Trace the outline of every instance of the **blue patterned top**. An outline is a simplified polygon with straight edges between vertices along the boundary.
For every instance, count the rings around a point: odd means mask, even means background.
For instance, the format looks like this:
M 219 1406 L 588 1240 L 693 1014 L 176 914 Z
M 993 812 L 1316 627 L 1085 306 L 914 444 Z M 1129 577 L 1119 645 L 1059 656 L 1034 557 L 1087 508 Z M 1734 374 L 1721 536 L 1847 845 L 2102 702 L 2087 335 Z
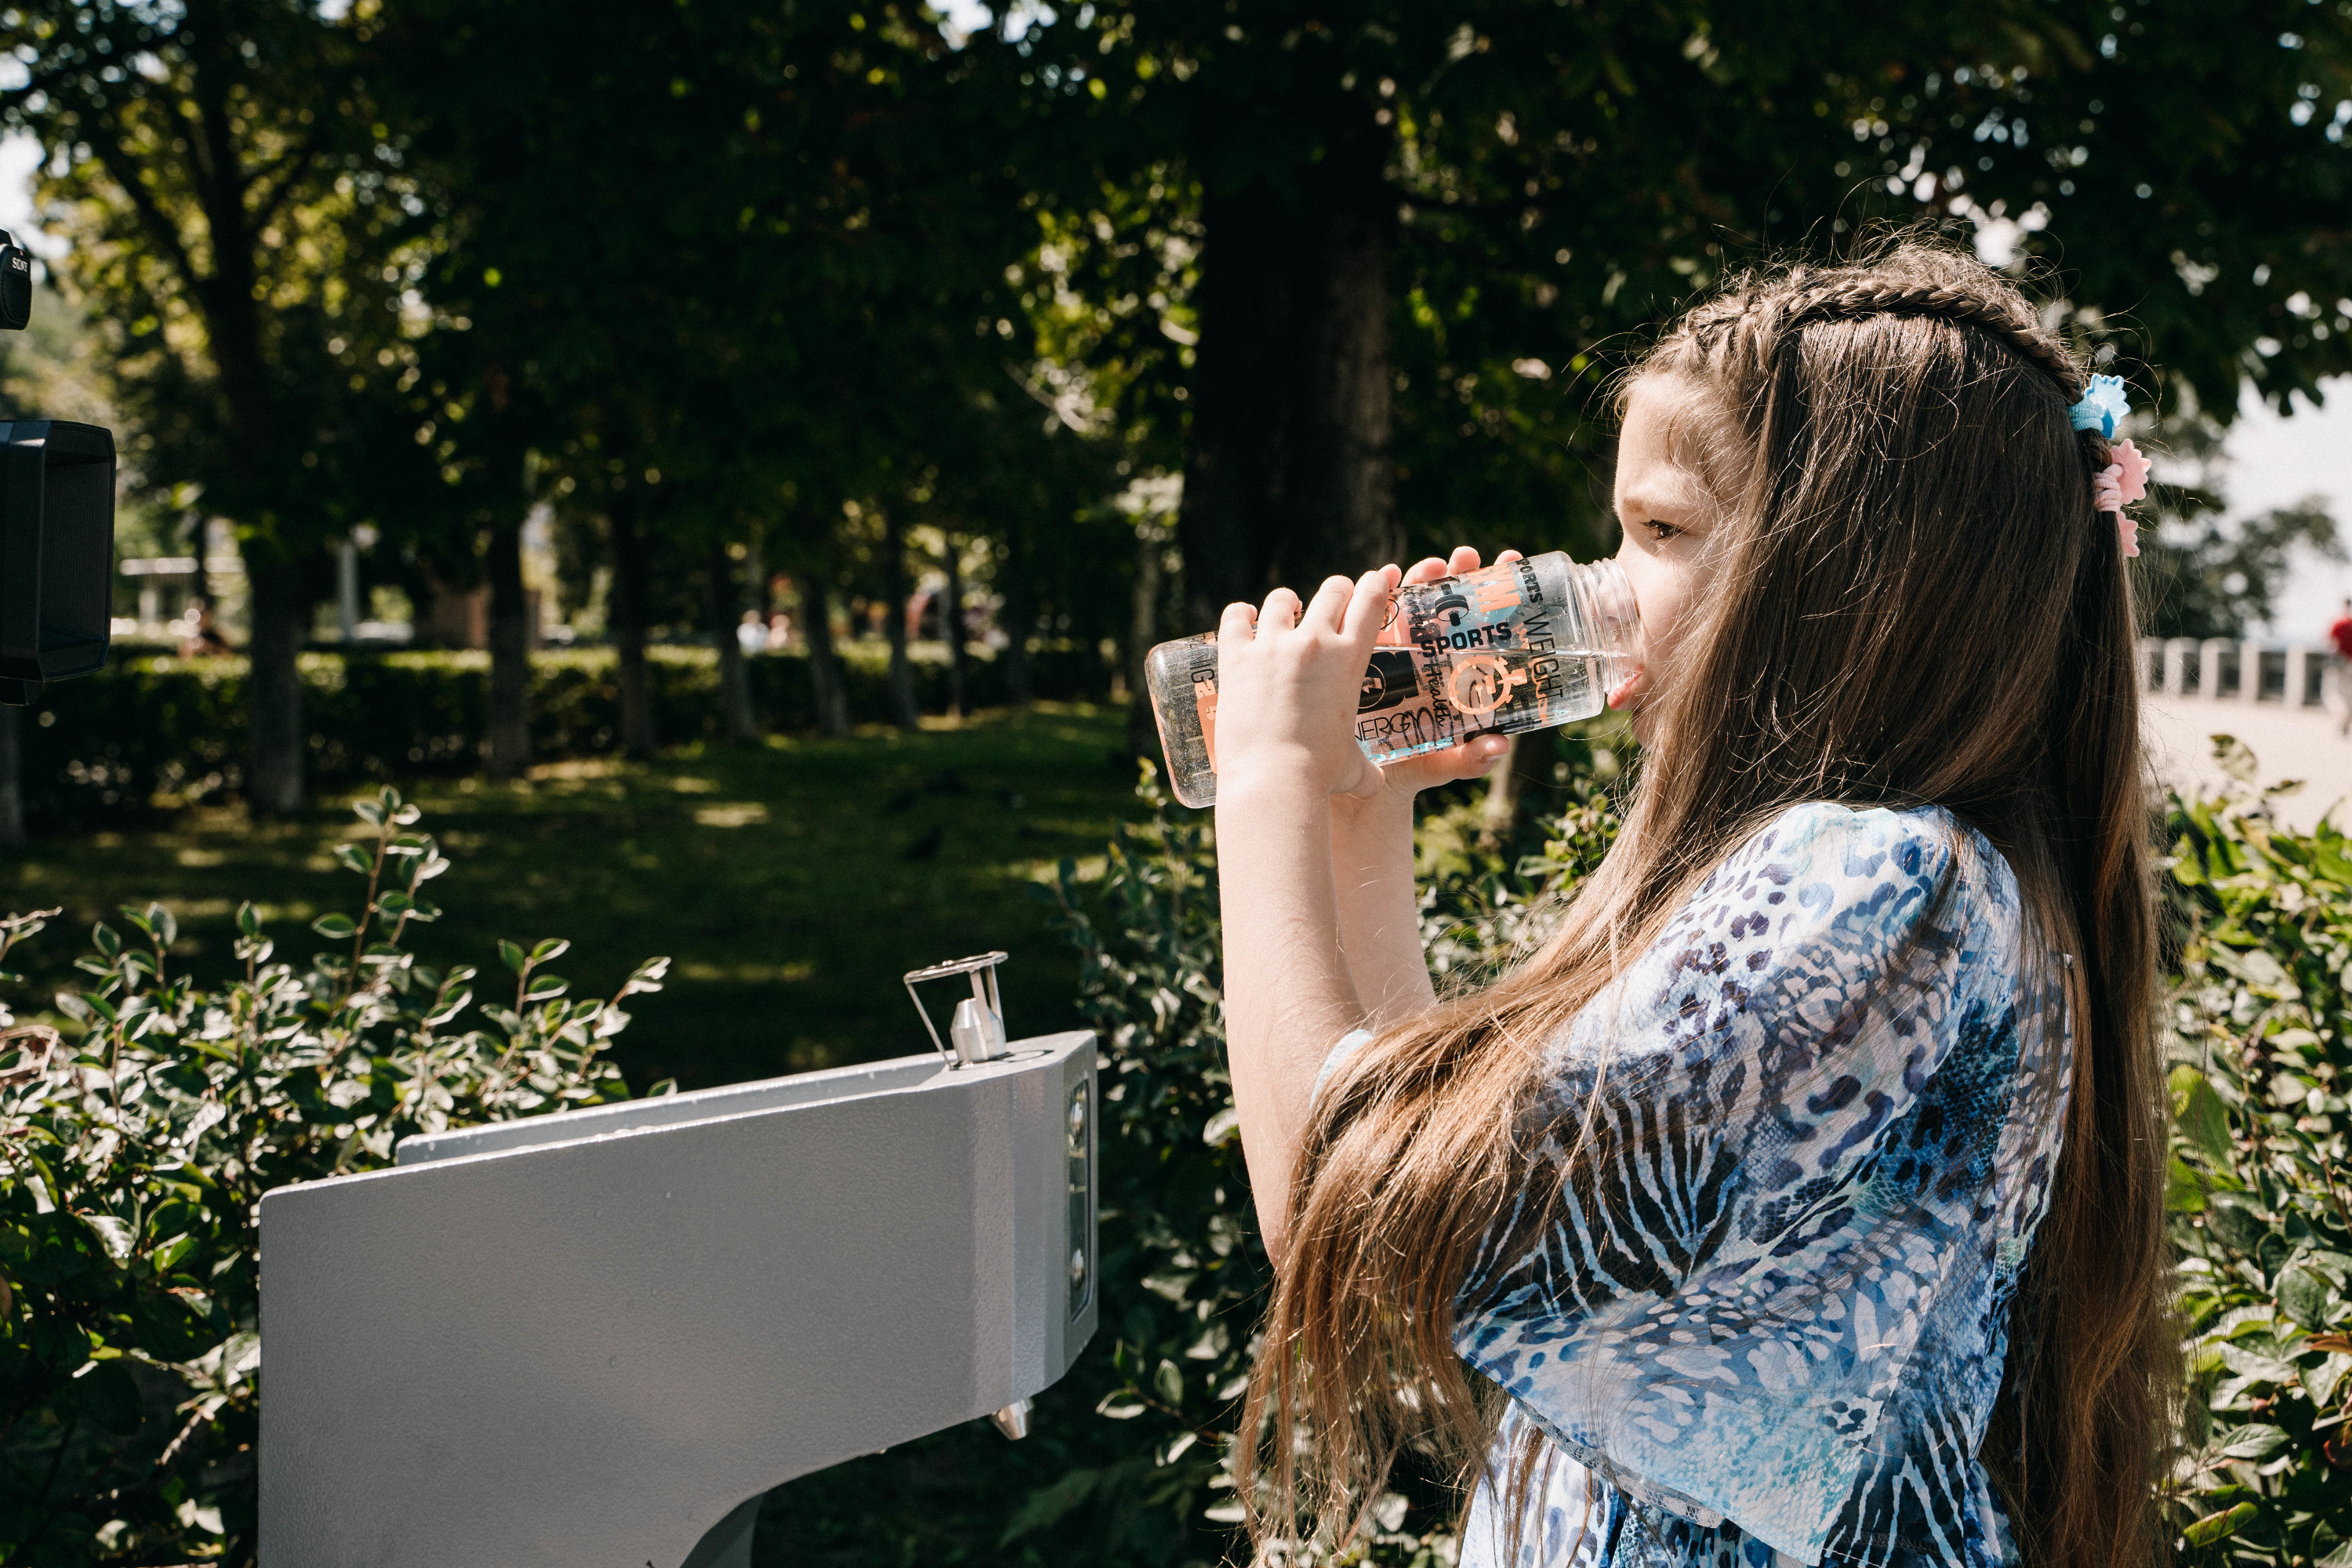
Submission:
M 1993 1568 L 2016 1557 L 1978 1451 L 2003 1374 L 2010 1307 L 2059 1150 L 2070 1047 L 2061 982 L 2030 945 L 2011 868 L 1986 841 L 1939 810 L 1854 810 L 1817 803 L 1787 810 L 1711 874 L 1666 930 L 1547 1047 L 1548 1084 L 1531 1110 L 1536 1172 L 1559 1171 L 1563 1145 L 1588 1128 L 1595 1175 L 1580 1194 L 1537 1183 L 1489 1233 L 1458 1295 L 1457 1350 L 1512 1397 L 1501 1440 L 1465 1522 L 1462 1568 L 1508 1563 L 1500 1497 L 1525 1495 L 1516 1568 L 1757 1568 L 1831 1561 L 1887 1568 Z M 1515 1444 L 1536 1466 L 1523 1495 L 1506 1484 Z

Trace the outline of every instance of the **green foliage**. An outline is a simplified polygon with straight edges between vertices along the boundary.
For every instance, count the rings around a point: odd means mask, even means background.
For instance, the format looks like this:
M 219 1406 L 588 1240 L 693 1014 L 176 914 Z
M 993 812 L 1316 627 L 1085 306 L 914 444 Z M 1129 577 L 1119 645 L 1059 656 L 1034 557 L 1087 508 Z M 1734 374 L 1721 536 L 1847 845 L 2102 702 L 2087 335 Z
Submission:
M 414 806 L 388 787 L 353 808 L 373 833 L 336 851 L 365 892 L 310 928 L 322 942 L 302 964 L 285 961 L 252 904 L 238 912 L 240 973 L 215 986 L 174 968 L 175 919 L 160 905 L 123 908 L 124 928 L 96 926 L 82 987 L 56 996 L 65 1028 L 24 1024 L 0 1038 L 0 1550 L 11 1565 L 252 1559 L 257 1506 L 258 1200 L 273 1186 L 386 1166 L 400 1137 L 626 1097 L 604 1048 L 627 1024 L 626 997 L 660 989 L 667 958 L 642 963 L 610 1000 L 571 998 L 567 983 L 546 970 L 568 943 L 499 944 L 508 975 L 479 982 L 475 969 L 425 967 L 404 944 L 412 928 L 438 918 L 425 888 L 449 867 Z M 40 929 L 53 910 L 0 920 L 0 955 Z
M 1101 1201 L 1107 1372 L 1096 1414 L 1112 1424 L 1098 1446 L 1105 1462 L 1068 1473 L 1030 1497 L 1005 1531 L 1012 1543 L 1084 1510 L 1097 1513 L 1098 1539 L 1151 1562 L 1216 1562 L 1233 1549 L 1242 1509 L 1233 1491 L 1235 1429 L 1271 1270 L 1255 1226 L 1223 1049 L 1213 843 L 1205 815 L 1171 807 L 1147 763 L 1139 793 L 1153 816 L 1117 833 L 1099 883 L 1082 883 L 1067 861 L 1054 894 L 1082 959 L 1080 1011 L 1099 1034 L 1108 1066 L 1102 1090 L 1109 1151 Z M 1607 798 L 1579 767 L 1562 815 L 1538 824 L 1525 845 L 1475 845 L 1441 858 L 1424 898 L 1423 933 L 1449 980 L 1470 982 L 1541 938 L 1547 910 L 1595 867 L 1618 826 Z M 1377 1508 L 1368 1561 L 1410 1568 L 1451 1560 L 1449 1499 L 1444 1490 L 1407 1477 Z M 1471 802 L 1436 817 L 1443 825 L 1479 809 Z
M 311 591 L 326 586 L 320 542 L 377 510 L 377 499 L 423 459 L 399 423 L 394 384 L 411 359 L 401 325 L 402 292 L 417 277 L 412 242 L 421 205 L 402 163 L 399 135 L 366 100 L 364 50 L 375 6 L 244 5 L 199 14 L 112 0 L 57 10 L 36 7 L 0 13 L 0 42 L 26 65 L 23 81 L 0 96 L 0 121 L 55 153 L 37 175 L 45 213 L 70 228 L 73 242 L 52 266 L 95 337 L 108 399 L 131 426 L 123 448 L 134 489 L 177 512 L 195 504 L 235 522 L 250 558 L 309 569 Z
M 37 821 L 191 804 L 239 787 L 246 743 L 245 660 L 236 658 L 125 658 L 94 676 L 50 692 L 42 710 L 21 721 L 26 807 Z M 328 787 L 423 774 L 471 773 L 480 765 L 487 720 L 488 657 L 477 651 L 367 655 L 310 654 L 300 658 L 310 778 Z M 614 658 L 609 648 L 541 652 L 531 658 L 532 750 L 541 760 L 603 754 L 618 750 L 618 696 Z M 709 648 L 661 647 L 649 651 L 649 675 L 665 742 L 715 741 L 724 733 L 716 656 Z M 814 727 L 814 707 L 805 659 L 796 655 L 760 655 L 746 661 L 756 710 L 787 731 Z M 1031 695 L 1051 699 L 1102 696 L 1107 678 L 1100 660 L 1086 648 L 1051 647 L 1031 652 Z M 891 712 L 878 647 L 852 643 L 841 659 L 853 721 L 883 722 Z M 967 706 L 994 706 L 1007 700 L 1003 663 L 976 658 L 967 668 Z M 929 713 L 947 710 L 950 687 L 945 664 L 930 657 L 913 661 L 919 705 Z
M 2171 805 L 2175 858 L 2164 892 L 2177 941 L 2166 983 L 2175 1124 L 2171 1233 L 2180 1262 L 2191 1381 L 2179 1468 L 2163 1489 L 2180 1548 L 2196 1568 L 2352 1568 L 2352 838 L 2332 824 L 2297 836 L 2271 820 L 2264 798 L 2243 792 Z M 1036 1492 L 1015 1518 L 1009 1540 L 1087 1507 L 1118 1511 L 1129 1537 L 1181 1542 L 1190 1562 L 1232 1547 L 1231 1444 L 1268 1269 L 1252 1219 L 1220 1029 L 1213 844 L 1199 816 L 1170 810 L 1146 775 L 1152 821 L 1119 833 L 1099 888 L 1080 885 L 1066 867 L 1058 896 L 1084 959 L 1084 1006 L 1113 1064 L 1104 1094 L 1117 1152 L 1104 1210 L 1106 1332 L 1117 1376 L 1100 1405 L 1103 1460 Z M 1423 814 L 1423 937 L 1444 984 L 1475 984 L 1539 942 L 1565 896 L 1596 868 L 1619 826 L 1609 795 L 1592 784 L 1581 754 L 1559 814 L 1538 818 L 1528 844 L 1482 839 L 1477 802 L 1463 798 Z M 1447 1551 L 1448 1499 L 1409 1483 L 1383 1504 L 1369 1562 L 1408 1563 Z
M 2168 892 L 2181 942 L 2167 991 L 2175 1121 L 2171 1229 L 2181 1259 L 2191 1384 L 2174 1502 L 2189 1556 L 2197 1564 L 2352 1564 L 2352 837 L 2326 821 L 2309 836 L 2288 833 L 2269 817 L 2266 798 L 2242 790 L 2174 805 L 2175 858 Z
M 1213 851 L 1203 816 L 1170 808 L 1147 762 L 1139 794 L 1154 813 L 1150 822 L 1117 830 L 1100 886 L 1083 895 L 1074 863 L 1064 861 L 1055 894 L 1082 960 L 1080 1012 L 1097 1032 L 1108 1064 L 1100 1089 L 1109 1149 L 1099 1194 L 1104 1313 L 1096 1358 L 1108 1351 L 1110 1384 L 1096 1412 L 1113 1426 L 1101 1447 L 1116 1458 L 1067 1475 L 1029 1499 L 1006 1529 L 1010 1543 L 1085 1505 L 1111 1520 L 1112 1544 L 1154 1562 L 1215 1560 L 1223 1533 L 1240 1519 L 1228 1467 L 1231 1429 L 1255 1344 L 1252 1328 L 1271 1272 L 1255 1226 L 1222 1044 Z

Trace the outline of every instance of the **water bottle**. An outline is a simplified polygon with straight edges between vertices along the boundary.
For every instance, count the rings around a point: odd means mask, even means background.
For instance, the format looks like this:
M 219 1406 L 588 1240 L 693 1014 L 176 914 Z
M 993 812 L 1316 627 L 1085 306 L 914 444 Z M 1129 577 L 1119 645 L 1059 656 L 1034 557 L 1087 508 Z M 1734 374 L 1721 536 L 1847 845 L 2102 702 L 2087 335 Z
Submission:
M 1557 552 L 1400 589 L 1364 677 L 1355 721 L 1359 744 L 1372 762 L 1385 763 L 1452 746 L 1478 734 L 1521 732 L 1593 717 L 1636 666 L 1638 612 L 1630 584 L 1614 560 L 1579 565 Z M 1216 647 L 1213 633 L 1158 645 L 1146 656 L 1147 682 L 1176 798 L 1189 807 L 1209 806 L 1215 799 Z

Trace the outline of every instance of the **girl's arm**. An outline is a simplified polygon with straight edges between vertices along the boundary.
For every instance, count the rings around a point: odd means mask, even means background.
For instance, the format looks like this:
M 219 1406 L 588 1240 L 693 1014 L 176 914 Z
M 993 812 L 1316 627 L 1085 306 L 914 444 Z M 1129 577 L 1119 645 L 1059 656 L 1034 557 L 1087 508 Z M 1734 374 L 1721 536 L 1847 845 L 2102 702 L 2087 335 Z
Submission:
M 1412 833 L 1415 798 L 1420 791 L 1437 784 L 1484 774 L 1510 748 L 1503 737 L 1484 735 L 1458 746 L 1382 767 L 1382 788 L 1368 795 L 1333 795 L 1331 844 L 1341 946 L 1363 1015 L 1362 1026 L 1381 1030 L 1437 1005 L 1421 938 Z M 1476 549 L 1458 546 L 1448 559 L 1427 558 L 1401 574 L 1403 584 L 1419 584 L 1477 570 L 1482 563 Z M 1516 549 L 1498 553 L 1497 565 L 1522 558 Z
M 1256 1211 L 1269 1251 L 1280 1255 L 1290 1180 L 1318 1068 L 1332 1043 L 1366 1016 L 1342 950 L 1332 847 L 1334 792 L 1376 790 L 1381 781 L 1350 732 L 1356 694 L 1387 604 L 1390 583 L 1383 572 L 1356 581 L 1328 578 L 1304 610 L 1289 589 L 1276 589 L 1257 612 L 1242 604 L 1228 607 L 1219 626 L 1218 792 L 1215 811 L 1223 945 L 1223 1008 L 1234 1098 Z
M 1224 1015 L 1235 1100 L 1256 1210 L 1270 1251 L 1280 1256 L 1291 1181 L 1318 1069 L 1337 1039 L 1370 1020 L 1392 1021 L 1433 1002 L 1420 943 L 1412 874 L 1411 779 L 1401 771 L 1393 782 L 1362 754 L 1352 731 L 1360 683 L 1400 575 L 1392 566 L 1358 579 L 1329 578 L 1305 607 L 1288 589 L 1277 589 L 1260 610 L 1233 605 L 1220 623 L 1217 834 L 1224 953 Z M 1483 770 L 1503 748 L 1493 739 L 1419 760 L 1422 783 Z
M 1378 1031 L 1436 1005 L 1436 997 L 1420 936 L 1418 890 L 1414 876 L 1414 801 L 1412 793 L 1385 791 L 1367 800 L 1346 795 L 1330 797 L 1331 848 L 1340 945 L 1361 1011 L 1359 1025 Z

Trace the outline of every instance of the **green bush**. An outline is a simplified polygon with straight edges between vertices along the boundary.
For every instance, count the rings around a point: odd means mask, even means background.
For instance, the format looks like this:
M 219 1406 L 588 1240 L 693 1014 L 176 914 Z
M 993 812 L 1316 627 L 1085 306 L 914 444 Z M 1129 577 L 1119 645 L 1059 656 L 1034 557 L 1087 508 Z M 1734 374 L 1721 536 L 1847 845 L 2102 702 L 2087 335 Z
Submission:
M 1205 816 L 1171 813 L 1147 763 L 1141 795 L 1155 815 L 1143 826 L 1118 829 L 1095 900 L 1103 914 L 1090 914 L 1072 863 L 1063 862 L 1056 891 L 1067 934 L 1081 951 L 1081 1013 L 1097 1031 L 1108 1068 L 1099 1081 L 1105 1127 L 1120 1154 L 1105 1163 L 1101 1204 L 1102 1331 L 1089 1354 L 1101 1417 L 1118 1424 L 1101 1443 L 1111 1462 L 1072 1471 L 1031 1499 L 1009 1523 L 1006 1541 L 1018 1541 L 1082 1506 L 1125 1519 L 1124 1539 L 1108 1543 L 1157 1563 L 1215 1553 L 1214 1540 L 1234 1519 L 1226 1451 L 1231 1407 L 1245 1384 L 1256 1306 L 1270 1277 L 1267 1259 L 1251 1217 L 1218 1012 L 1216 882 Z
M 1029 1497 L 1005 1532 L 1008 1544 L 1050 1530 L 1074 1514 L 1093 1516 L 1095 1528 L 1061 1538 L 1050 1561 L 1128 1562 L 1204 1563 L 1238 1560 L 1240 1508 L 1234 1492 L 1234 1431 L 1271 1271 L 1254 1220 L 1222 1036 L 1214 851 L 1205 816 L 1170 807 L 1147 763 L 1140 795 L 1154 811 L 1148 822 L 1118 830 L 1099 883 L 1084 883 L 1066 861 L 1055 891 L 1066 933 L 1082 952 L 1081 1010 L 1104 1042 L 1104 1120 L 1116 1152 L 1103 1174 L 1101 1245 L 1105 1310 L 1099 1343 L 1075 1374 L 1096 1384 L 1103 1463 L 1074 1469 Z M 1589 748 L 1574 740 L 1562 814 L 1528 824 L 1518 842 L 1482 842 L 1475 825 L 1484 806 L 1465 795 L 1423 814 L 1423 933 L 1444 984 L 1474 984 L 1541 939 L 1548 911 L 1596 866 L 1619 826 L 1606 795 L 1591 783 Z M 1368 1562 L 1414 1568 L 1452 1562 L 1452 1495 L 1425 1477 L 1407 1477 L 1378 1505 Z
M 83 988 L 55 998 L 68 1029 L 23 1024 L 0 1034 L 0 1560 L 13 1565 L 253 1561 L 257 1509 L 258 1199 L 276 1185 L 389 1165 L 394 1142 L 410 1134 L 626 1097 L 604 1047 L 629 1021 L 620 1004 L 633 993 L 657 990 L 667 959 L 644 963 L 610 1001 L 568 999 L 566 983 L 547 969 L 567 943 L 499 944 L 515 991 L 476 1002 L 474 969 L 433 971 L 403 947 L 408 927 L 436 917 L 424 888 L 448 866 L 408 805 L 388 788 L 355 807 L 370 832 L 336 854 L 366 885 L 354 912 L 321 915 L 310 928 L 322 942 L 302 965 L 282 962 L 251 904 L 238 913 L 240 974 L 216 985 L 173 969 L 174 920 L 159 906 L 122 911 L 131 934 L 96 926 Z M 36 913 L 0 921 L 0 954 L 43 928 Z
M 2352 843 L 2332 824 L 2301 836 L 2277 826 L 2263 797 L 2242 794 L 2170 804 L 2175 852 L 2163 890 L 2172 931 L 2168 1016 L 2176 1127 L 2171 1207 L 2191 1375 L 2178 1468 L 2162 1489 L 2179 1547 L 2192 1563 L 2270 1568 L 2352 1567 L 2352 1165 L 2347 1098 L 2352 1090 Z M 1268 1270 L 1250 1210 L 1219 1026 L 1213 847 L 1197 815 L 1171 813 L 1147 783 L 1153 820 L 1119 833 L 1099 885 L 1081 884 L 1066 865 L 1058 895 L 1083 957 L 1084 1008 L 1106 1042 L 1106 1121 L 1133 1158 L 1104 1194 L 1105 1340 L 1078 1373 L 1102 1383 L 1100 1461 L 1034 1493 L 1014 1521 L 1013 1539 L 1088 1509 L 1118 1516 L 1129 1549 L 1150 1546 L 1148 1561 L 1217 1562 L 1236 1548 L 1230 1448 Z M 1474 984 L 1541 939 L 1559 900 L 1596 866 L 1618 828 L 1608 799 L 1580 772 L 1560 814 L 1538 823 L 1538 841 L 1478 847 L 1471 801 L 1423 814 L 1424 936 L 1442 981 Z M 1409 1479 L 1374 1514 L 1381 1530 L 1363 1561 L 1418 1564 L 1448 1560 L 1451 1496 Z
M 20 723 L 26 811 L 43 822 L 180 806 L 238 789 L 247 749 L 246 660 L 234 657 L 187 659 L 162 656 L 124 658 L 91 677 L 51 689 Z M 478 768 L 485 751 L 488 656 L 462 652 L 306 653 L 299 661 L 311 782 L 329 788 Z M 548 650 L 532 655 L 531 721 L 535 755 L 549 760 L 608 753 L 618 744 L 618 691 L 612 649 Z M 717 740 L 724 733 L 715 649 L 661 645 L 648 651 L 658 732 L 665 744 Z M 761 654 L 745 661 L 756 713 L 772 730 L 804 732 L 817 722 L 807 664 L 801 655 Z M 1093 700 L 1108 693 L 1108 671 L 1091 649 L 1053 646 L 1032 652 L 1032 695 L 1050 700 Z M 880 645 L 848 643 L 842 660 L 852 721 L 880 723 L 891 717 L 886 658 Z M 919 647 L 912 663 L 919 706 L 930 714 L 948 710 L 950 680 L 944 658 Z M 967 702 L 973 707 L 1001 706 L 1009 700 L 1003 663 L 977 656 L 967 666 Z
M 2192 1563 L 2352 1567 L 2352 838 L 2328 822 L 2308 836 L 2286 832 L 2270 817 L 2267 797 L 2243 789 L 2174 805 L 2175 849 L 2168 891 L 2179 946 L 2167 992 L 2176 1131 L 2170 1205 L 2182 1276 L 2190 1384 L 2174 1509 Z M 2253 776 L 2241 748 L 2240 774 Z
M 125 911 L 134 939 L 99 928 L 84 991 L 60 999 L 72 1044 L 20 1027 L 0 1037 L 0 1561 L 33 1564 L 250 1558 L 257 1378 L 252 1205 L 268 1185 L 380 1165 L 405 1133 L 587 1103 L 625 1092 L 599 1047 L 626 1019 L 614 1003 L 572 1002 L 542 970 L 562 945 L 502 946 L 518 991 L 460 1033 L 473 973 L 425 971 L 399 944 L 441 859 L 390 792 L 362 804 L 373 840 L 343 856 L 375 889 L 362 917 L 323 916 L 315 928 L 331 946 L 300 968 L 272 961 L 268 935 L 242 915 L 244 977 L 211 989 L 166 970 L 173 928 L 163 910 Z M 793 1531 L 836 1563 L 900 1562 L 919 1542 L 934 1561 L 1207 1565 L 1235 1551 L 1232 1436 L 1269 1270 L 1252 1217 L 1221 1037 L 1213 847 L 1204 816 L 1171 807 L 1145 773 L 1150 821 L 1120 831 L 1093 882 L 1066 864 L 1052 897 L 1083 960 L 1082 1007 L 1103 1038 L 1102 1333 L 1048 1400 L 1038 1440 L 945 1433 L 924 1451 L 948 1463 L 951 1518 L 901 1519 L 881 1501 L 811 1478 L 790 1493 Z M 2191 1373 L 2179 1464 L 2164 1489 L 2182 1549 L 2197 1568 L 2351 1568 L 2352 1226 L 2346 1096 L 2352 1047 L 2352 845 L 2333 825 L 2296 836 L 2271 820 L 2264 798 L 2247 794 L 2172 804 L 2168 1006 L 2176 1124 L 2171 1205 Z M 1496 842 L 1467 794 L 1439 798 L 1421 826 L 1424 937 L 1446 984 L 1473 984 L 1540 939 L 1559 900 L 1597 865 L 1618 824 L 1578 746 L 1557 811 Z M 1402 1476 L 1356 1560 L 1424 1568 L 1451 1559 L 1452 1496 L 1426 1477 Z M 0 956 L 40 924 L 21 915 L 0 924 Z

